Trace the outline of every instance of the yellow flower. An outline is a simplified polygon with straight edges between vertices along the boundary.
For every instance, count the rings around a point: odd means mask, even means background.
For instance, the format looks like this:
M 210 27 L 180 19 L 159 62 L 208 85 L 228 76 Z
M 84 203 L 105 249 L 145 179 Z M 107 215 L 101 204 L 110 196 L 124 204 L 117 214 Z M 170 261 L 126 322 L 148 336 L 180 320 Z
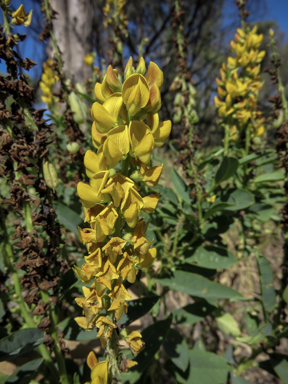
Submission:
M 92 370 L 91 375 L 92 384 L 108 384 L 108 360 L 99 362 L 94 352 L 92 350 L 88 355 L 87 359 L 87 363 L 88 367 Z
M 142 75 L 138 74 L 133 74 L 126 79 L 124 83 L 122 88 L 123 100 L 126 105 L 127 109 L 131 116 L 135 116 L 141 109 L 145 107 L 148 102 L 150 94 L 149 86 L 146 80 Z
M 12 14 L 12 17 L 11 24 L 19 25 L 23 25 L 26 27 L 30 26 L 32 19 L 32 14 L 33 10 L 31 10 L 27 15 L 25 12 L 23 4 L 21 4 L 17 10 Z
M 95 53 L 87 53 L 84 57 L 84 63 L 89 66 L 91 66 L 93 63 L 95 55 Z

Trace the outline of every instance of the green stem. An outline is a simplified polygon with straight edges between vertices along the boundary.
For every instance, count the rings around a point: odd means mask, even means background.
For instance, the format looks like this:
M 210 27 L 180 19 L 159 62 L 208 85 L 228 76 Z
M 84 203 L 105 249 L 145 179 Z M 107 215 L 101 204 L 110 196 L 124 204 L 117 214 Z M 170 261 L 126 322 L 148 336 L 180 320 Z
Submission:
M 230 134 L 229 125 L 226 125 L 225 123 L 224 129 L 225 129 L 224 146 L 224 156 L 227 156 L 228 155 L 229 145 L 229 138 Z
M 248 124 L 245 131 L 245 156 L 248 156 L 249 155 L 250 143 L 250 127 Z
M 23 209 L 24 213 L 24 217 L 26 222 L 27 229 L 29 233 L 32 231 L 33 227 L 33 222 L 31 212 L 30 202 L 26 200 L 24 203 Z
M 3 18 L 4 22 L 4 29 L 6 33 L 7 36 L 7 38 L 10 33 L 10 25 L 8 21 L 6 6 L 4 10 L 2 7 Z
M 54 342 L 53 348 L 57 362 L 60 375 L 60 380 L 61 384 L 70 384 L 70 382 L 67 373 L 65 364 L 65 360 L 63 356 L 58 338 L 58 334 L 56 325 L 57 321 L 57 316 L 51 305 L 49 308 L 49 318 L 51 322 L 50 330 L 51 336 Z M 41 292 L 41 296 L 44 303 L 49 302 L 50 298 L 47 292 L 42 290 Z

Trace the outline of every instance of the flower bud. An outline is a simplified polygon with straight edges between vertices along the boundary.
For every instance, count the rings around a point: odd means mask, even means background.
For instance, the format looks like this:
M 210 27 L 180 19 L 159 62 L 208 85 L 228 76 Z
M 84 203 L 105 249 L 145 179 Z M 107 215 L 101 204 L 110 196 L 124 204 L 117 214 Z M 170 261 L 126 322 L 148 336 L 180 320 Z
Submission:
M 272 124 L 275 129 L 277 129 L 282 125 L 284 118 L 283 110 L 281 109 L 279 112 L 278 118 L 274 120 Z
M 74 154 L 78 152 L 80 148 L 80 146 L 77 142 L 73 142 L 73 143 L 66 144 L 68 145 L 66 147 L 69 152 L 69 153 Z
M 87 108 L 86 106 L 79 98 L 74 92 L 71 92 L 68 97 L 70 106 L 73 113 L 73 117 L 74 121 L 78 124 L 80 124 L 86 121 L 87 115 Z
M 51 162 L 44 160 L 43 163 L 43 176 L 46 183 L 49 188 L 51 188 L 55 193 L 55 189 L 58 187 L 59 183 L 58 180 L 58 176 L 55 168 Z

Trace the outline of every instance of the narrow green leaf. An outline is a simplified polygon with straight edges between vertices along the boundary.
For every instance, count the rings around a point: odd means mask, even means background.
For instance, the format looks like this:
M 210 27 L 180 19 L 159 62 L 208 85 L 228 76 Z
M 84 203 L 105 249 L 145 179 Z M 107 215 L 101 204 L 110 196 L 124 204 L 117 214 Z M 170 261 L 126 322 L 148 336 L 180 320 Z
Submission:
M 267 312 L 271 312 L 275 309 L 276 301 L 276 294 L 275 290 L 273 286 L 273 272 L 268 261 L 264 256 L 261 256 L 257 258 L 257 260 L 259 269 L 260 279 L 262 298 L 263 304 Z
M 83 222 L 79 215 L 68 207 L 63 204 L 59 202 L 54 202 L 55 210 L 57 214 L 59 221 L 65 228 L 74 233 L 78 236 L 78 226 L 82 224 Z
M 184 201 L 188 204 L 191 204 L 191 199 L 187 190 L 187 186 L 186 185 L 182 179 L 174 169 L 175 168 L 172 168 L 170 173 L 173 185 L 175 189 L 177 195 Z
M 253 384 L 249 381 L 248 381 L 245 379 L 239 376 L 235 376 L 232 372 L 231 375 L 231 384 Z
M 216 317 L 216 321 L 218 326 L 220 330 L 229 336 L 232 336 L 236 337 L 240 335 L 241 333 L 238 324 L 234 318 L 230 313 L 224 313 L 222 316 Z
M 257 176 L 254 180 L 255 183 L 267 182 L 274 181 L 274 182 L 277 181 L 284 180 L 285 176 L 285 174 L 281 172 L 271 172 L 273 173 L 269 173 Z
M 233 206 L 234 206 L 234 204 L 225 202 L 217 201 L 215 201 L 206 212 L 204 216 L 204 219 L 208 219 L 209 217 L 222 210 L 223 210 L 228 207 Z
M 192 304 L 188 304 L 188 305 L 182 308 L 180 308 L 172 312 L 173 318 L 174 321 L 178 324 L 194 324 L 200 321 L 201 321 L 207 316 L 214 311 L 216 307 L 210 304 L 205 300 L 200 300 Z
M 211 281 L 201 276 L 196 274 L 183 271 L 175 271 L 170 278 L 165 278 L 157 280 L 160 285 L 169 287 L 170 289 L 186 293 L 193 296 L 200 297 L 206 299 L 213 298 L 217 299 L 221 298 L 234 299 L 241 299 L 242 295 L 237 291 L 231 288 Z
M 193 384 L 222 384 L 228 382 L 229 365 L 227 364 L 226 360 L 219 356 L 213 353 L 205 351 L 192 349 L 194 350 L 189 350 L 190 369 L 188 378 L 186 383 Z
M 278 353 L 274 353 L 269 355 L 270 357 L 270 361 L 273 368 L 276 373 L 283 382 L 284 384 L 288 384 L 288 356 L 283 354 Z
M 4 361 L 20 355 L 32 350 L 42 343 L 44 340 L 44 332 L 36 328 L 26 328 L 28 329 L 23 329 L 16 332 L 0 340 L 0 361 Z
M 228 179 L 234 175 L 237 169 L 239 164 L 237 159 L 233 157 L 229 157 L 225 156 L 224 157 L 216 174 L 215 179 L 216 184 L 219 184 L 224 181 Z
M 155 296 L 151 296 L 142 298 L 135 300 L 131 300 L 127 302 L 128 306 L 128 312 L 126 313 L 124 312 L 119 321 L 120 324 L 123 325 L 127 326 L 136 320 L 140 318 L 150 311 L 157 302 L 159 298 L 159 296 L 153 295 Z
M 264 341 L 265 340 L 267 336 L 272 336 L 272 328 L 271 324 L 268 323 L 259 328 L 256 332 L 256 333 L 250 336 L 246 337 L 237 337 L 236 340 L 242 342 L 252 345 L 258 344 Z
M 240 189 L 236 189 L 232 190 L 233 189 L 226 191 L 226 197 L 228 198 L 227 203 L 230 203 L 234 205 L 225 209 L 227 211 L 234 211 L 241 210 L 247 208 L 253 204 L 254 204 L 255 200 L 254 201 L 254 196 L 248 191 Z
M 164 341 L 163 346 L 166 352 L 171 359 L 175 365 L 183 371 L 187 369 L 189 361 L 188 351 L 188 347 L 186 342 L 182 335 L 175 329 L 170 329 Z
M 6 381 L 5 384 L 29 384 L 32 379 L 37 375 L 37 369 L 40 367 L 44 360 L 43 358 L 39 358 L 39 359 L 34 360 L 27 363 L 23 365 L 19 368 L 11 375 L 9 377 Z
M 200 267 L 207 268 L 211 269 L 228 268 L 237 263 L 237 260 L 233 254 L 224 247 L 209 246 L 204 247 L 198 247 L 190 257 L 184 260 L 186 263 L 198 265 Z

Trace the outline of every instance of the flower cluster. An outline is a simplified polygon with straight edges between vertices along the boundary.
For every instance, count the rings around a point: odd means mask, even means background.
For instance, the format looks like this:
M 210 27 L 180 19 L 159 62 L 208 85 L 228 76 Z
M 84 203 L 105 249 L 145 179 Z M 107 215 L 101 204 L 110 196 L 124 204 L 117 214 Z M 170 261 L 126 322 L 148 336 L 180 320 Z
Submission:
M 40 84 L 39 84 L 42 91 L 43 95 L 41 98 L 43 102 L 44 102 L 48 105 L 48 109 L 55 102 L 55 98 L 53 94 L 53 87 L 56 82 L 59 81 L 59 77 L 57 76 L 53 70 L 53 61 L 49 59 L 43 64 L 43 71 L 41 79 Z
M 139 270 L 147 270 L 156 258 L 156 248 L 150 248 L 153 241 L 149 241 L 144 237 L 148 224 L 141 216 L 141 212 L 152 213 L 158 204 L 159 194 L 154 194 L 142 197 L 136 181 L 141 181 L 151 188 L 158 183 L 162 170 L 162 166 L 151 167 L 151 153 L 155 147 L 161 147 L 171 132 L 171 122 L 167 121 L 160 123 L 158 113 L 161 103 L 160 91 L 163 83 L 163 73 L 154 62 L 150 62 L 147 74 L 143 57 L 135 70 L 131 57 L 125 69 L 123 85 L 117 71 L 109 66 L 102 83 L 95 83 L 95 94 L 98 101 L 93 104 L 91 113 L 93 118 L 92 139 L 98 153 L 88 150 L 85 155 L 84 162 L 89 183 L 78 182 L 77 190 L 85 212 L 85 222 L 90 223 L 90 228 L 79 229 L 80 240 L 87 245 L 88 253 L 81 268 L 75 265 L 74 270 L 80 280 L 85 283 L 93 282 L 91 287 L 83 286 L 84 297 L 76 299 L 78 305 L 83 308 L 83 316 L 75 319 L 80 326 L 87 330 L 91 330 L 97 328 L 102 347 L 107 349 L 107 343 L 112 337 L 123 311 L 127 311 L 127 302 L 131 297 L 123 283 L 126 279 L 130 283 L 134 283 Z M 135 355 L 143 349 L 144 345 L 139 332 L 123 333 L 123 337 Z
M 25 12 L 23 4 L 21 4 L 18 9 L 14 12 L 12 13 L 11 18 L 12 16 L 11 24 L 18 25 L 23 25 L 26 27 L 30 26 L 32 21 L 32 14 L 33 10 L 31 10 L 27 15 L 26 12 Z
M 252 127 L 251 132 L 256 136 L 261 136 L 264 132 L 264 119 L 261 113 L 257 108 L 258 95 L 263 83 L 259 78 L 261 63 L 265 55 L 265 51 L 259 51 L 259 47 L 263 39 L 263 34 L 257 34 L 257 27 L 255 26 L 251 31 L 246 32 L 238 27 L 235 37 L 235 41 L 231 41 L 231 50 L 236 53 L 236 57 L 229 57 L 227 64 L 223 63 L 220 72 L 220 79 L 216 78 L 218 96 L 215 96 L 215 104 L 218 109 L 218 113 L 222 120 L 230 123 L 231 129 L 231 139 L 236 139 L 239 131 L 248 126 Z
M 124 27 L 128 24 L 127 18 L 124 11 L 124 7 L 126 4 L 126 0 L 116 0 L 116 2 L 113 0 L 106 0 L 106 4 L 103 8 L 104 16 L 104 25 L 106 28 L 108 24 L 112 23 L 114 17 L 115 19 L 115 13 L 117 16 L 117 18 L 121 25 L 122 23 Z M 114 10 L 113 7 L 111 10 L 111 4 L 115 5 L 114 6 Z

